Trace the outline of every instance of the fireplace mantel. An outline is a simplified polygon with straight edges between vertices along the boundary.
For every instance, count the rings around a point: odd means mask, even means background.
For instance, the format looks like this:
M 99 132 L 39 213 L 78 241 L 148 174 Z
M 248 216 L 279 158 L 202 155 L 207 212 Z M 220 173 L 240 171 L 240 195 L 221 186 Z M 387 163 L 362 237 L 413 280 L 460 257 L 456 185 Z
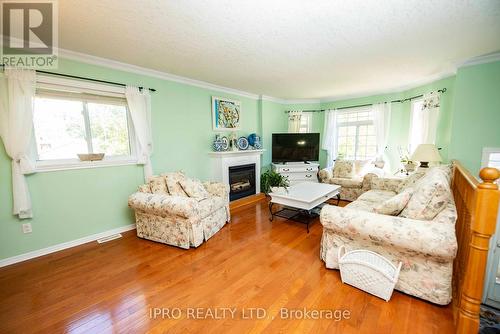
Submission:
M 209 152 L 212 162 L 211 169 L 212 167 L 212 180 L 224 183 L 229 185 L 229 167 L 251 164 L 255 164 L 256 195 L 260 193 L 260 178 L 261 160 L 261 156 L 265 150 L 243 150 L 233 151 L 213 152 Z
M 254 150 L 239 150 L 231 151 L 209 152 L 209 155 L 214 156 L 221 156 L 240 155 L 244 155 L 257 154 L 261 155 L 266 150 L 262 149 L 256 149 Z

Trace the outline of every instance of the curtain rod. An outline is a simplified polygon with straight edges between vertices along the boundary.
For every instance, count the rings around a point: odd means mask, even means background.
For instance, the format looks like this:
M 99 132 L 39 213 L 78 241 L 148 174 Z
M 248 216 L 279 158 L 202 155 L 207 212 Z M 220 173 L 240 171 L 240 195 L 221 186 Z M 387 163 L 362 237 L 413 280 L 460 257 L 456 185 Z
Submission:
M 385 103 L 402 103 L 408 101 L 410 101 L 414 99 L 423 97 L 423 93 L 419 95 L 414 96 L 407 98 L 398 100 L 394 100 L 386 102 L 382 102 Z M 365 104 L 349 106 L 335 108 L 333 109 L 340 110 L 361 107 L 371 106 L 374 104 L 372 103 L 368 104 Z M 319 109 L 317 110 L 304 110 L 301 112 L 323 112 L 330 109 Z M 447 91 L 446 87 L 438 90 L 439 93 L 444 93 Z M 291 111 L 285 111 L 285 113 L 289 113 L 293 111 Z
M 72 75 L 59 73 L 52 72 L 40 70 L 36 70 L 37 73 L 39 73 L 57 76 L 65 77 L 75 79 L 85 80 L 95 82 L 108 84 L 120 86 L 124 87 L 128 86 L 126 84 L 109 81 L 90 78 Z M 152 92 L 156 92 L 156 89 L 152 88 L 147 88 L 148 90 Z M 4 67 L 5 69 L 5 64 L 0 64 L 0 67 Z M 141 86 L 137 88 L 141 89 L 140 90 L 146 88 Z

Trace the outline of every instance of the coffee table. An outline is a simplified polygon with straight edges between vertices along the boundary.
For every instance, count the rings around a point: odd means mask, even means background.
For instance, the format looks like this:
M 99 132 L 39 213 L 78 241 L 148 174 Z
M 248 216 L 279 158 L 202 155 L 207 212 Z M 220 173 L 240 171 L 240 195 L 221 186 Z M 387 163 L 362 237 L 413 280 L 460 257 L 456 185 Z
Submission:
M 324 202 L 336 196 L 338 206 L 340 199 L 340 186 L 336 185 L 310 182 L 302 182 L 289 187 L 285 191 L 282 187 L 280 191 L 268 193 L 271 197 L 269 208 L 271 214 L 270 221 L 276 216 L 306 224 L 308 234 L 309 232 L 309 224 L 314 218 L 318 216 L 318 209 L 314 210 L 316 208 L 323 205 Z M 283 205 L 283 208 L 273 213 L 273 204 Z

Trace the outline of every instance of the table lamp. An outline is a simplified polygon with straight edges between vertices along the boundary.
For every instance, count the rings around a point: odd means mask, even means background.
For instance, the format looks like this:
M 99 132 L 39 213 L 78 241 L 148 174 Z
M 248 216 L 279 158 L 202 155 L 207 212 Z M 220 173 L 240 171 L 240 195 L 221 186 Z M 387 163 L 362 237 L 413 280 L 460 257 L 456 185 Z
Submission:
M 429 162 L 440 162 L 443 160 L 439 154 L 437 147 L 433 144 L 420 144 L 416 149 L 411 157 L 413 161 L 420 161 L 420 168 L 429 168 Z

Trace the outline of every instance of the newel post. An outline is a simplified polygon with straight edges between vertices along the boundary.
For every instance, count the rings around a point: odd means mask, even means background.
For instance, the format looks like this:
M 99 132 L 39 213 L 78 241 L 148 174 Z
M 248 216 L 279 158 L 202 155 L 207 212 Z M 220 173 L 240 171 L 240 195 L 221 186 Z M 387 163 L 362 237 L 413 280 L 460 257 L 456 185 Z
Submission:
M 469 248 L 469 256 L 467 262 L 467 271 L 465 275 L 462 290 L 456 329 L 457 333 L 478 333 L 479 325 L 479 315 L 485 276 L 485 271 L 488 254 L 490 237 L 495 233 L 495 229 L 500 196 L 500 192 L 495 182 L 500 176 L 499 169 L 486 167 L 480 171 L 480 177 L 483 182 L 478 184 L 475 195 L 474 204 L 474 209 L 471 224 L 472 233 Z

